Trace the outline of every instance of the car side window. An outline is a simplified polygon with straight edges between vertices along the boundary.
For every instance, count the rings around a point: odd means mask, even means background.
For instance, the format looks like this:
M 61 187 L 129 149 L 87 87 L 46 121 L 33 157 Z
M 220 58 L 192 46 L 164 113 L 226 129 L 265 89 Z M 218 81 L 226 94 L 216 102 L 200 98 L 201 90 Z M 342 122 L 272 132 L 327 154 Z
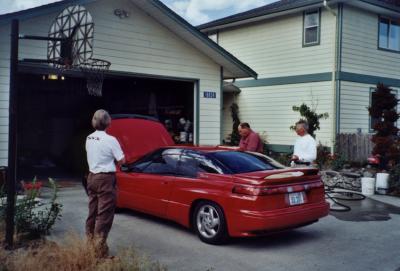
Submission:
M 194 152 L 181 156 L 180 161 L 178 165 L 178 174 L 182 176 L 190 177 L 195 178 L 199 172 L 204 172 L 208 173 L 221 174 L 223 173 L 222 169 L 215 165 L 212 160 L 208 158 L 201 154 L 195 153 Z
M 178 167 L 178 175 L 186 177 L 189 177 L 193 178 L 197 177 L 198 171 L 198 161 L 192 157 L 186 155 L 183 155 L 180 157 L 180 161 Z
M 153 174 L 170 175 L 176 175 L 177 173 L 177 164 L 179 159 L 179 155 L 171 155 L 167 154 L 165 155 L 161 155 L 152 160 L 148 165 L 148 166 L 144 168 L 142 172 L 145 173 Z

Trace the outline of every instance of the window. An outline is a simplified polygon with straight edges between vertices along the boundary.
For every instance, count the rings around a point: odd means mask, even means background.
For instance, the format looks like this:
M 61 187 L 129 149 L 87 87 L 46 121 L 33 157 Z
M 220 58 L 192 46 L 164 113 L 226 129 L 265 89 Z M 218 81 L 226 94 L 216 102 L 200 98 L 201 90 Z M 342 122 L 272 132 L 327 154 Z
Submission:
M 179 160 L 179 156 L 177 155 L 163 155 L 152 161 L 143 171 L 143 173 L 157 174 L 168 175 L 175 175 L 177 171 L 177 163 Z
M 379 21 L 379 47 L 380 49 L 384 49 L 396 51 L 400 51 L 400 21 L 398 20 L 394 20 L 386 18 L 380 18 Z
M 233 173 L 235 174 L 251 172 L 269 170 L 283 168 L 283 166 L 269 158 L 263 155 L 257 155 L 244 152 L 230 151 L 224 151 L 222 152 L 216 152 L 211 154 L 213 158 L 214 158 L 222 163 L 225 166 Z
M 160 149 L 148 155 L 141 159 L 137 162 L 130 166 L 129 167 L 130 171 L 136 172 L 140 172 L 154 174 L 175 175 L 177 171 L 177 163 L 178 163 L 181 151 L 173 149 Z
M 197 177 L 197 173 L 201 172 L 219 174 L 223 174 L 223 170 L 219 167 L 213 163 L 214 162 L 203 155 L 195 152 L 187 152 L 187 155 L 182 155 L 178 167 L 178 174 L 188 177 Z
M 303 36 L 303 46 L 316 45 L 320 44 L 320 10 L 314 10 L 312 11 L 308 11 L 304 12 L 304 19 L 303 23 L 304 27 Z

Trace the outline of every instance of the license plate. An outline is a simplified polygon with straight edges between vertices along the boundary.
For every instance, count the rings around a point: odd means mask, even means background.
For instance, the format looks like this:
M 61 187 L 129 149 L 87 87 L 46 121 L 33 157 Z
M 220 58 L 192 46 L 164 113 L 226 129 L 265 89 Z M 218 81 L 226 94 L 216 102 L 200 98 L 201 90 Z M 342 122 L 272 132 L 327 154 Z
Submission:
M 292 205 L 297 205 L 304 204 L 305 202 L 305 193 L 303 192 L 296 192 L 294 193 L 289 193 L 289 204 Z

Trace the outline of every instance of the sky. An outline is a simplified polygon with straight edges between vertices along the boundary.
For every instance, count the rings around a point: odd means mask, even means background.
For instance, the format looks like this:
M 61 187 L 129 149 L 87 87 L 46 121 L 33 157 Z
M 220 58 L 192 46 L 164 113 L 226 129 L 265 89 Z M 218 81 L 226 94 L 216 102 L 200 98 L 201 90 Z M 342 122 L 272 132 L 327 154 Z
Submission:
M 197 25 L 237 13 L 258 7 L 277 1 L 278 0 L 160 0 L 192 24 Z M 0 14 L 4 14 L 42 5 L 58 1 L 52 0 L 0 0 L 1 3 L 0 8 Z

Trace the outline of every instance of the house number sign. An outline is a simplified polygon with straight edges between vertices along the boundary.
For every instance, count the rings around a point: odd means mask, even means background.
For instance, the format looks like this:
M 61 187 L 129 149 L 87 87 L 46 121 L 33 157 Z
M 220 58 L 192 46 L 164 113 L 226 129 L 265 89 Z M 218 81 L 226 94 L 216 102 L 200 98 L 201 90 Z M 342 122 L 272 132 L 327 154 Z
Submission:
M 217 95 L 216 96 L 216 92 L 206 91 L 204 91 L 204 98 L 208 98 L 215 99 Z

